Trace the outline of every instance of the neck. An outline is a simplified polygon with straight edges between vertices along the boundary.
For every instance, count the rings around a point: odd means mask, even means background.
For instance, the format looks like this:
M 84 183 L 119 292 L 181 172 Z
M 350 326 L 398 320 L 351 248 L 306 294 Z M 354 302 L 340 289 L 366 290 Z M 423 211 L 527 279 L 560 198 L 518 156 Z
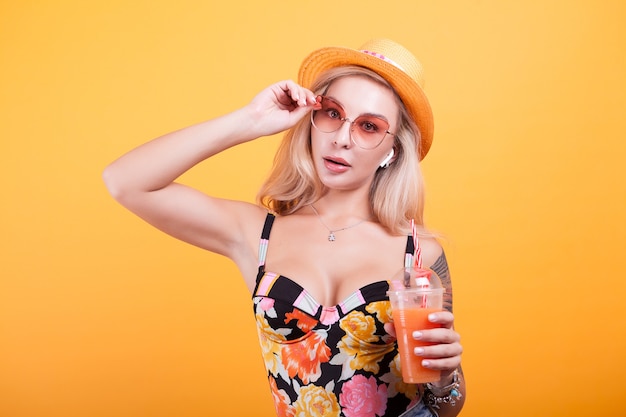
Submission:
M 358 221 L 350 225 L 337 228 L 329 226 L 322 218 L 315 206 L 311 204 L 310 206 L 315 215 L 324 227 L 328 232 L 328 239 L 331 243 L 336 240 L 336 232 L 339 232 L 347 230 L 357 226 L 361 224 L 367 220 L 366 218 L 361 219 Z
M 334 192 L 331 194 L 327 194 L 313 203 L 319 214 L 330 221 L 336 221 L 340 224 L 353 220 L 368 219 L 372 218 L 372 213 L 369 202 L 368 196 L 363 197 L 354 193 L 348 193 Z

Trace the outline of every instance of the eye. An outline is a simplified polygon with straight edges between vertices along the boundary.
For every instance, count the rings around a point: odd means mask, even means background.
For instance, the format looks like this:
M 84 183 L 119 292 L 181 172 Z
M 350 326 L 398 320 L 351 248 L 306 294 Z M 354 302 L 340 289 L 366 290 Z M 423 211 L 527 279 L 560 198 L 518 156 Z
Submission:
M 339 111 L 336 109 L 331 108 L 327 108 L 326 110 L 325 108 L 325 112 L 328 117 L 332 119 L 341 119 L 341 115 Z
M 361 130 L 365 133 L 376 133 L 380 131 L 379 122 L 378 124 L 375 120 L 369 119 L 364 119 L 360 121 L 359 121 L 358 125 L 360 130 Z
M 344 113 L 343 108 L 339 104 L 332 100 L 325 97 L 322 102 L 322 111 L 325 116 L 331 119 L 338 120 L 344 119 L 343 118 Z

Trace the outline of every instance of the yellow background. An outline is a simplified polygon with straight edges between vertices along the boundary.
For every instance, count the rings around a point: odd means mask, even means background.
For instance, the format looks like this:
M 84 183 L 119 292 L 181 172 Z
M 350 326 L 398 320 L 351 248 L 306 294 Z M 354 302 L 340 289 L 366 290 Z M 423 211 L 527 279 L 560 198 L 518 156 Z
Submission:
M 264 373 L 248 294 L 231 262 L 169 238 L 133 217 L 108 196 L 100 177 L 105 165 L 123 152 L 158 135 L 226 112 L 242 105 L 266 85 L 284 78 L 295 78 L 300 60 L 312 49 L 332 44 L 357 47 L 368 38 L 385 36 L 405 44 L 423 60 L 436 123 L 434 146 L 423 164 L 427 183 L 427 224 L 443 233 L 453 276 L 457 325 L 463 339 L 468 393 L 464 416 L 577 416 L 626 414 L 625 324 L 626 170 L 626 4 L 622 1 L 419 1 L 164 1 L 21 1 L 0 4 L 1 275 L 0 288 L 0 417 L 62 416 L 66 417 L 273 416 L 273 409 Z M 230 150 L 186 174 L 184 180 L 212 194 L 252 201 L 279 140 L 275 136 Z

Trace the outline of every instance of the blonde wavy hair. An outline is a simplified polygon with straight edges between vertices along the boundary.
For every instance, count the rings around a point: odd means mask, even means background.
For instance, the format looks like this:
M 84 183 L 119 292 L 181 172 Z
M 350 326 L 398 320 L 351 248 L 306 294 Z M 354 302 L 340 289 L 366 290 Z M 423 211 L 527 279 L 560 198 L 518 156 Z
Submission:
M 420 136 L 419 129 L 410 117 L 398 95 L 394 92 L 400 111 L 400 123 L 395 136 L 394 145 L 397 155 L 396 160 L 385 169 L 379 168 L 376 173 L 369 192 L 370 205 L 374 219 L 391 233 L 399 235 L 411 233 L 411 220 L 413 219 L 420 235 L 430 235 L 425 229 L 423 216 L 424 206 L 423 178 L 418 161 Z M 310 140 L 311 136 L 311 125 L 309 117 L 304 117 L 294 127 L 287 131 L 276 153 L 273 166 L 268 177 L 261 187 L 257 197 L 259 204 L 280 215 L 289 215 L 303 207 L 313 203 L 323 196 L 325 189 L 318 176 L 313 163 Z M 311 88 L 314 93 L 323 95 L 334 81 L 344 77 L 355 76 L 366 77 L 394 91 L 384 78 L 372 71 L 365 68 L 354 66 L 345 66 L 331 69 L 321 74 Z

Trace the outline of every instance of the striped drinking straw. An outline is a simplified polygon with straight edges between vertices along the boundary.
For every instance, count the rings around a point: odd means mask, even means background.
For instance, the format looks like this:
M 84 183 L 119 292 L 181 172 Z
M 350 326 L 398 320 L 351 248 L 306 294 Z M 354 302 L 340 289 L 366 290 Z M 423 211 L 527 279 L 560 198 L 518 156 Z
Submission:
M 415 252 L 413 259 L 414 257 L 414 265 L 417 269 L 422 267 L 422 263 L 421 248 L 419 243 L 419 239 L 417 237 L 417 230 L 414 219 L 412 219 L 411 222 L 412 236 L 414 244 Z
M 422 268 L 422 263 L 421 248 L 419 244 L 419 240 L 417 237 L 417 232 L 415 223 L 412 218 L 411 223 L 412 234 L 414 245 L 415 250 L 414 261 L 414 266 L 417 270 Z M 417 288 L 424 289 L 430 289 L 430 274 L 421 275 L 421 274 L 415 278 L 415 283 Z M 426 309 L 427 305 L 427 297 L 424 293 L 421 298 L 421 307 Z

